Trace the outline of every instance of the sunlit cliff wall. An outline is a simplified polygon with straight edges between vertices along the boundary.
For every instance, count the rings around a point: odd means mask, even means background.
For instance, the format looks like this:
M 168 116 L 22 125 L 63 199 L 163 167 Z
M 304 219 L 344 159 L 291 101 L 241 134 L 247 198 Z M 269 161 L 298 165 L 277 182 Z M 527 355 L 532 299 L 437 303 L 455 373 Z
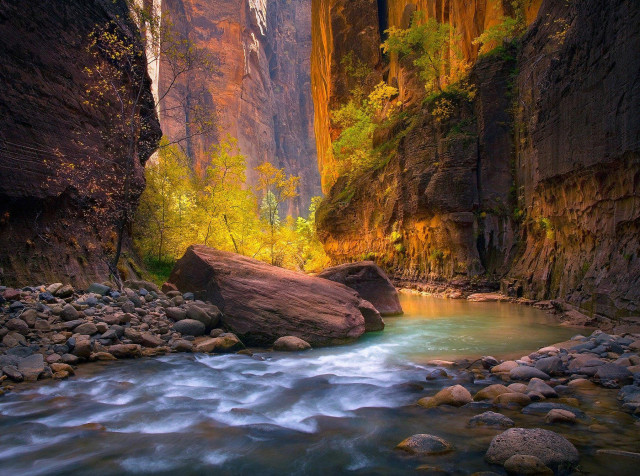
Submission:
M 312 197 L 321 194 L 312 121 L 313 112 L 310 79 L 311 21 L 311 0 L 204 0 L 163 0 L 162 10 L 183 34 L 200 47 L 205 49 L 215 58 L 216 72 L 212 76 L 194 75 L 179 80 L 177 91 L 187 89 L 204 96 L 204 104 L 216 112 L 219 129 L 217 133 L 206 136 L 197 136 L 183 144 L 200 168 L 207 165 L 206 153 L 209 146 L 229 134 L 237 139 L 241 152 L 247 157 L 249 185 L 257 183 L 254 167 L 265 161 L 286 169 L 288 173 L 301 177 L 300 197 L 290 202 L 288 212 L 303 215 Z M 186 137 L 184 115 L 175 114 L 177 102 L 170 95 L 167 99 L 173 117 L 161 116 L 163 131 L 171 138 Z M 171 77 L 161 70 L 160 89 L 164 90 Z
M 114 106 L 93 107 L 87 104 L 93 98 L 86 93 L 91 81 L 84 68 L 95 68 L 96 60 L 88 51 L 90 36 L 97 26 L 104 26 L 111 22 L 143 52 L 137 27 L 129 20 L 126 3 L 121 0 L 66 0 L 62 2 L 26 2 L 18 0 L 0 1 L 0 149 L 0 283 L 24 285 L 59 281 L 62 277 L 74 284 L 85 284 L 106 279 L 108 272 L 102 246 L 110 240 L 115 210 L 121 209 L 124 174 L 110 175 L 111 166 L 126 167 L 132 174 L 130 201 L 135 204 L 144 186 L 144 163 L 156 147 L 160 134 L 148 76 L 145 80 L 139 111 L 143 131 L 136 146 L 136 158 L 121 155 L 122 144 L 114 144 L 106 137 L 119 110 Z M 110 204 L 99 216 L 95 205 L 101 203 Z M 140 56 L 141 69 L 146 66 L 146 58 Z M 135 92 L 139 89 L 137 85 L 130 85 Z
M 640 117 L 637 113 L 640 108 L 640 3 L 621 0 L 572 2 L 545 0 L 534 22 L 519 43 L 503 53 L 483 58 L 472 68 L 470 80 L 478 92 L 470 104 L 459 104 L 449 120 L 436 122 L 428 107 L 422 107 L 411 120 L 384 131 L 387 140 L 398 138 L 397 151 L 385 165 L 348 184 L 342 179 L 332 188 L 318 213 L 319 231 L 329 254 L 338 262 L 373 257 L 402 281 L 465 285 L 479 279 L 512 295 L 539 299 L 562 298 L 586 312 L 612 317 L 637 314 L 640 300 Z M 327 73 L 314 78 L 314 97 L 331 105 L 337 101 L 333 86 L 342 80 Z M 334 45 L 330 58 L 312 59 L 316 65 L 339 64 Z M 476 17 L 455 13 L 460 18 L 476 18 L 482 26 L 480 2 L 460 2 L 477 6 Z M 331 131 L 316 122 L 317 129 L 331 140 Z M 341 13 L 332 22 L 350 23 Z M 456 1 L 448 2 L 452 17 Z M 320 162 L 328 155 L 319 148 Z
M 414 11 L 419 10 L 425 13 L 425 18 L 432 18 L 451 24 L 456 46 L 465 60 L 472 62 L 477 58 L 478 48 L 472 41 L 487 28 L 498 24 L 505 15 L 512 12 L 512 4 L 509 0 L 312 0 L 313 24 L 312 84 L 315 109 L 315 132 L 317 141 L 319 170 L 328 171 L 332 169 L 333 159 L 331 144 L 332 134 L 330 112 L 344 101 L 353 85 L 347 74 L 342 59 L 349 54 L 371 68 L 372 72 L 368 82 L 379 80 L 384 76 L 388 83 L 400 88 L 400 99 L 405 100 L 416 86 L 400 67 L 396 58 L 392 57 L 388 65 L 381 66 L 379 47 L 384 37 L 384 31 L 390 27 L 408 28 Z M 524 0 L 526 22 L 530 23 L 535 19 L 542 0 Z M 326 171 L 322 179 L 325 192 L 333 178 Z

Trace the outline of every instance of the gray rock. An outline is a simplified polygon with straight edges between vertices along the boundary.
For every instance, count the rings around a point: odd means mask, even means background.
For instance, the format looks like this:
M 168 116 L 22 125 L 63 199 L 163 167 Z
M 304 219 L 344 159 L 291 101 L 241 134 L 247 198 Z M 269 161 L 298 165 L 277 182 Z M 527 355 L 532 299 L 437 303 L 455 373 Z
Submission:
M 544 380 L 549 380 L 551 376 L 533 367 L 525 366 L 519 366 L 512 369 L 509 374 L 510 378 L 516 380 L 529 380 L 533 378 L 538 378 Z
M 640 404 L 640 387 L 635 385 L 627 385 L 622 388 L 618 394 L 618 399 L 623 401 L 626 403 L 635 403 Z
M 491 356 L 483 356 L 481 360 L 482 367 L 488 370 L 499 364 L 499 361 L 495 358 Z
M 167 316 L 171 319 L 175 321 L 179 321 L 183 320 L 187 318 L 187 315 L 186 310 L 182 309 L 178 307 L 170 307 L 165 310 Z
M 566 404 L 550 402 L 537 402 L 527 405 L 522 411 L 523 414 L 540 415 L 546 415 L 550 411 L 554 409 L 559 409 L 568 411 L 576 415 L 576 417 L 580 419 L 587 420 L 588 418 L 586 414 L 577 408 L 571 406 Z
M 297 337 L 293 336 L 285 336 L 277 339 L 273 345 L 274 350 L 279 351 L 302 351 L 311 349 L 311 345 L 307 342 Z
M 7 355 L 11 355 L 20 358 L 24 358 L 34 354 L 38 350 L 38 346 L 36 344 L 35 349 L 31 346 L 28 347 L 24 346 L 20 346 L 12 348 L 7 351 Z
M 416 434 L 404 440 L 396 446 L 399 449 L 414 454 L 431 455 L 447 453 L 453 450 L 452 444 L 441 438 L 433 435 L 425 434 Z
M 611 381 L 619 383 L 630 382 L 632 379 L 632 373 L 625 367 L 618 365 L 610 363 L 598 367 L 594 377 L 601 382 L 611 382 Z
M 202 322 L 205 326 L 205 328 L 209 328 L 213 327 L 213 323 L 211 318 L 208 313 L 199 307 L 194 304 L 190 304 L 186 310 L 186 315 L 188 319 L 196 320 Z
M 109 341 L 115 340 L 119 337 L 118 336 L 115 329 L 110 329 L 103 333 L 100 337 L 100 339 L 111 340 Z
M 111 289 L 109 287 L 99 283 L 92 283 L 87 290 L 87 293 L 92 293 L 104 296 L 108 295 Z
M 22 382 L 24 379 L 22 375 L 18 370 L 16 366 L 12 365 L 7 365 L 2 367 L 2 371 L 7 377 L 15 382 Z
M 39 354 L 34 354 L 24 358 L 20 361 L 18 365 L 18 369 L 21 374 L 26 381 L 36 381 L 41 374 L 45 371 L 45 367 L 43 355 L 38 353 Z
M 545 465 L 555 470 L 569 470 L 579 463 L 579 454 L 576 448 L 564 437 L 551 431 L 539 429 L 512 428 L 495 437 L 492 441 L 484 458 L 490 463 L 502 465 L 514 455 L 528 455 L 537 457 Z
M 557 392 L 543 381 L 538 378 L 532 378 L 527 387 L 527 393 L 532 392 L 540 394 L 546 398 L 557 398 L 558 396 Z
M 75 320 L 69 321 L 64 323 L 64 328 L 68 330 L 72 330 L 85 323 L 86 321 L 82 319 L 77 319 Z
M 514 422 L 509 418 L 499 413 L 489 411 L 473 417 L 468 422 L 469 426 L 489 426 L 503 428 L 509 428 L 514 426 Z
M 189 319 L 185 319 L 179 321 L 175 323 L 173 327 L 175 331 L 180 333 L 184 335 L 197 337 L 205 334 L 206 327 L 202 322 L 195 320 Z
M 441 378 L 448 378 L 448 374 L 447 373 L 444 369 L 434 369 L 436 370 L 429 371 L 426 376 L 425 378 L 427 381 L 434 380 Z
M 540 359 L 535 363 L 535 368 L 549 375 L 561 375 L 564 373 L 562 360 L 558 357 L 554 356 L 555 357 L 548 357 Z
M 61 317 L 64 321 L 73 321 L 78 319 L 79 317 L 79 313 L 74 306 L 70 304 L 66 304 L 63 308 L 62 310 Z

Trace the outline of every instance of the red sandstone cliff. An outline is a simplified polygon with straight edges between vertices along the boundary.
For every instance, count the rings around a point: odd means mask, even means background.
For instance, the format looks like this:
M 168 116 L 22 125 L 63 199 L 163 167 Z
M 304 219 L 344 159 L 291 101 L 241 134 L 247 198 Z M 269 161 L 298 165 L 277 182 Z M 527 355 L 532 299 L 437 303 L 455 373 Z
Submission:
M 622 0 L 567 2 L 543 1 L 537 18 L 515 50 L 483 59 L 475 65 L 470 78 L 478 91 L 472 103 L 459 103 L 452 117 L 443 123 L 435 122 L 427 106 L 418 112 L 411 122 L 396 124 L 386 134 L 386 140 L 398 140 L 397 152 L 386 165 L 348 185 L 343 180 L 334 185 L 318 214 L 319 226 L 327 251 L 339 262 L 373 257 L 401 278 L 432 282 L 463 281 L 482 278 L 501 282 L 505 293 L 537 299 L 562 297 L 585 311 L 612 317 L 637 314 L 640 300 L 640 194 L 638 188 L 640 153 L 640 90 L 637 79 L 640 75 L 640 5 Z M 320 162 L 331 160 L 327 111 L 342 100 L 339 86 L 343 81 L 335 65 L 354 48 L 336 45 L 335 25 L 353 25 L 353 31 L 366 32 L 362 14 L 350 19 L 345 3 L 317 0 L 313 5 L 331 21 L 316 25 L 314 44 L 314 92 L 319 150 Z M 451 1 L 449 17 L 458 31 L 481 31 L 481 2 L 476 2 L 475 16 L 463 15 L 453 7 L 469 3 Z M 368 23 L 377 42 L 379 23 Z M 364 57 L 374 64 L 379 56 Z
M 299 198 L 291 201 L 288 212 L 303 215 L 312 197 L 320 194 L 312 120 L 313 110 L 310 81 L 311 19 L 311 0 L 233 0 L 209 0 L 198 2 L 191 0 L 163 0 L 162 9 L 172 20 L 182 33 L 216 58 L 217 73 L 211 77 L 195 75 L 180 82 L 176 91 L 187 89 L 203 97 L 203 104 L 215 110 L 220 130 L 216 135 L 196 137 L 185 145 L 198 166 L 206 166 L 206 151 L 211 144 L 228 134 L 237 138 L 241 152 L 248 158 L 248 183 L 255 184 L 256 176 L 252 168 L 267 160 L 279 167 L 285 167 L 288 173 L 301 177 Z M 185 136 L 185 115 L 170 118 L 165 115 L 161 120 L 165 134 L 172 138 Z M 172 111 L 176 98 L 169 96 L 168 101 Z M 161 81 L 168 81 L 160 66 Z
M 143 49 L 136 26 L 129 21 L 125 2 L 108 0 L 70 0 L 63 2 L 27 2 L 8 0 L 0 3 L 0 144 L 0 281 L 4 284 L 21 284 L 59 281 L 63 276 L 74 284 L 85 284 L 109 276 L 101 248 L 110 241 L 112 211 L 121 205 L 123 176 L 110 173 L 114 166 L 125 166 L 133 171 L 131 202 L 135 203 L 144 185 L 143 164 L 156 147 L 160 132 L 147 76 L 140 107 L 137 112 L 141 129 L 136 144 L 137 158 L 126 157 L 115 151 L 122 150 L 107 137 L 117 110 L 87 106 L 87 85 L 91 81 L 83 69 L 95 67 L 95 58 L 87 51 L 91 33 L 97 26 L 115 22 L 120 32 L 132 39 L 139 49 Z M 142 68 L 146 67 L 146 59 L 142 55 L 139 59 Z M 100 220 L 96 220 L 97 209 L 102 207 Z

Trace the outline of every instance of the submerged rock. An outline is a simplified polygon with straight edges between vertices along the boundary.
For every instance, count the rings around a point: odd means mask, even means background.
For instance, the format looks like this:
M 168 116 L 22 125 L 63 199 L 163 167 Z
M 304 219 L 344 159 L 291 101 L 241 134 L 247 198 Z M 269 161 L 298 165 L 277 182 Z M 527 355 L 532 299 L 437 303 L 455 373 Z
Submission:
M 416 434 L 404 440 L 398 444 L 396 448 L 413 454 L 432 455 L 447 453 L 453 450 L 452 444 L 441 438 L 433 435 L 425 434 Z
M 554 474 L 552 470 L 545 465 L 540 459 L 535 456 L 518 454 L 511 457 L 504 463 L 504 468 L 509 474 L 513 474 L 521 476 L 551 476 Z
M 326 269 L 317 275 L 318 277 L 330 280 L 347 286 L 354 290 L 364 299 L 370 302 L 378 311 L 383 316 L 387 316 L 398 315 L 403 313 L 399 300 L 397 291 L 383 270 L 373 262 L 369 261 L 364 261 L 360 262 L 344 264 Z
M 378 313 L 354 291 L 341 284 L 272 266 L 250 258 L 201 246 L 192 246 L 177 263 L 169 279 L 183 292 L 190 291 L 216 305 L 223 312 L 222 325 L 231 330 L 244 342 L 250 345 L 271 345 L 276 339 L 286 336 L 296 336 L 315 346 L 338 344 L 353 341 L 365 332 L 365 313 L 373 313 L 381 321 Z
M 509 418 L 499 413 L 488 411 L 472 418 L 468 422 L 469 426 L 489 426 L 503 428 L 509 428 L 514 426 L 514 422 Z

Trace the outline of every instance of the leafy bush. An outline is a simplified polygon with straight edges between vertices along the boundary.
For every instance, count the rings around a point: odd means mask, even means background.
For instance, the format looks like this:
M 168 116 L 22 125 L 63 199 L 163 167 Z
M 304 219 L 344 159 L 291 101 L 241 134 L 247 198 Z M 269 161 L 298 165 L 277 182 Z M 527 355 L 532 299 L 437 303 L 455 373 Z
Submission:
M 473 45 L 480 45 L 479 54 L 481 55 L 486 54 L 498 47 L 500 47 L 505 40 L 512 38 L 519 32 L 520 28 L 519 21 L 515 18 L 507 17 L 503 17 L 500 23 L 488 28 L 479 36 L 473 40 Z
M 426 21 L 424 12 L 418 11 L 414 13 L 409 29 L 403 29 L 392 27 L 387 30 L 388 38 L 382 45 L 384 53 L 396 54 L 400 59 L 407 57 L 413 60 L 413 65 L 419 70 L 420 78 L 424 81 L 427 92 L 442 91 L 450 81 L 462 76 L 461 71 L 469 69 L 467 64 L 462 60 L 462 55 L 457 46 L 458 36 L 447 23 L 440 23 L 432 17 Z
M 387 104 L 391 98 L 398 94 L 398 90 L 381 82 L 374 89 L 367 98 L 360 101 L 354 98 L 332 113 L 332 122 L 335 127 L 341 130 L 339 137 L 333 142 L 333 152 L 338 164 L 338 173 L 342 176 L 356 176 L 369 169 L 375 167 L 378 157 L 373 148 L 373 136 L 377 126 L 377 121 L 387 119 L 395 110 Z

